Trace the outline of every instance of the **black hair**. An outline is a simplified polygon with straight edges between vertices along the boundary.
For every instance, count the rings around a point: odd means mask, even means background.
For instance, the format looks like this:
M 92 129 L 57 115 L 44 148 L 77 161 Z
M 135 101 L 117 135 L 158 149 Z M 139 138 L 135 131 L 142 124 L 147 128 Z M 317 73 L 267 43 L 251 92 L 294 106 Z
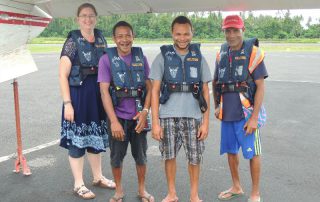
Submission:
M 171 31 L 173 31 L 173 28 L 175 24 L 189 24 L 191 26 L 191 30 L 193 30 L 193 27 L 191 22 L 187 17 L 183 16 L 180 16 L 176 17 L 173 21 L 171 25 Z
M 116 27 L 117 28 L 122 26 L 126 27 L 130 28 L 130 29 L 132 32 L 133 35 L 133 28 L 132 27 L 128 22 L 124 21 L 120 21 L 116 23 L 113 28 L 113 36 L 115 36 Z

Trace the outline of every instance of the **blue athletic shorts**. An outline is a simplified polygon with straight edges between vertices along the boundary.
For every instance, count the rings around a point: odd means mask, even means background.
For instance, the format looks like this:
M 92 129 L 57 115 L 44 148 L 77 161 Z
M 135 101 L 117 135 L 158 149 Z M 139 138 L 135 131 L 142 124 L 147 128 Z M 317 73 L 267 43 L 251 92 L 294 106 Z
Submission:
M 237 154 L 239 152 L 239 148 L 241 147 L 243 155 L 245 159 L 251 159 L 255 156 L 257 155 L 261 155 L 261 148 L 260 133 L 259 129 L 255 129 L 257 130 L 251 134 L 246 135 L 244 130 L 243 128 L 246 122 L 245 119 L 243 119 L 239 121 L 222 121 L 221 124 L 221 136 L 220 151 L 220 155 L 224 154 L 225 153 Z

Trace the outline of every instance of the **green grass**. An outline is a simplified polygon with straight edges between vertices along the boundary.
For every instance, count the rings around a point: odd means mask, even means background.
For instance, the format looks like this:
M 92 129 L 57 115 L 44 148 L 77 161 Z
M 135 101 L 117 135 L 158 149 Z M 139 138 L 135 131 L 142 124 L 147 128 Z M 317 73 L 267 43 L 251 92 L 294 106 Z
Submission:
M 65 42 L 66 38 L 52 37 L 48 38 L 42 37 L 37 37 L 39 38 L 35 38 L 28 44 L 62 44 Z M 135 42 L 138 43 L 144 44 L 157 43 L 170 43 L 171 41 L 171 39 L 170 38 L 156 39 L 149 39 L 139 38 L 135 38 Z M 112 38 L 106 38 L 106 39 L 109 43 L 112 42 L 113 44 Z
M 56 53 L 61 52 L 62 46 L 63 45 L 59 46 L 50 44 L 46 45 L 42 45 L 40 46 L 36 44 L 30 44 L 29 43 L 28 48 L 31 52 L 32 53 Z
M 266 39 L 259 40 L 263 42 L 280 43 L 314 43 L 318 44 L 320 43 L 320 39 L 318 38 L 313 39 L 305 38 L 299 38 L 295 39 L 281 39 L 283 40 L 277 39 L 264 40 Z
M 262 49 L 268 52 L 320 52 L 320 39 L 291 39 L 289 40 L 261 40 L 260 45 Z M 28 46 L 29 50 L 33 53 L 41 53 L 56 52 L 60 52 L 63 44 L 66 38 L 51 37 L 53 38 L 34 38 Z M 159 39 L 150 39 L 136 38 L 134 42 L 137 44 L 171 44 L 172 40 L 167 38 Z M 203 43 L 210 44 L 205 49 L 213 48 L 219 50 L 220 44 L 224 42 L 223 39 L 208 40 L 200 39 L 195 38 L 193 41 Z M 112 38 L 107 38 L 107 41 L 111 44 L 113 43 Z
M 316 45 L 312 44 L 266 44 L 268 43 L 264 44 L 262 42 L 261 47 L 262 49 L 268 52 L 320 52 L 320 44 Z
M 35 38 L 30 42 L 28 43 L 31 44 L 63 44 L 66 39 L 65 38 L 53 37 L 47 38 L 41 37 L 37 37 L 39 38 Z
M 263 43 L 313 43 L 318 44 L 320 43 L 320 39 L 315 39 L 300 38 L 296 39 L 282 39 L 284 40 L 276 39 L 271 39 L 269 40 L 263 39 L 259 40 Z M 65 40 L 65 38 L 59 37 L 47 37 L 49 38 L 41 37 L 37 37 L 39 38 L 35 38 L 28 44 L 63 44 Z M 135 42 L 138 43 L 146 44 L 155 43 L 171 43 L 171 38 L 159 38 L 155 39 L 139 38 L 135 38 Z M 208 39 L 194 38 L 194 42 L 195 41 L 203 43 L 220 43 L 224 42 L 224 39 L 220 38 L 214 39 Z M 110 38 L 106 38 L 109 43 L 113 40 Z

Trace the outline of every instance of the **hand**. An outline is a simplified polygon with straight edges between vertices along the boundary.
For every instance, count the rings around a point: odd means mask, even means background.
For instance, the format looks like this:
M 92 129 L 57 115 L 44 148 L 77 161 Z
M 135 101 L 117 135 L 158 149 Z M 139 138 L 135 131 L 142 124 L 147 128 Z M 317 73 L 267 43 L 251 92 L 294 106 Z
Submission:
M 201 125 L 198 130 L 197 137 L 199 141 L 206 139 L 208 136 L 208 126 L 204 124 L 201 124 Z
M 120 141 L 124 141 L 125 134 L 122 126 L 117 120 L 116 122 L 112 122 L 110 125 L 111 127 L 112 137 L 117 140 Z
M 156 124 L 152 124 L 152 136 L 155 140 L 160 141 L 163 137 L 163 130 L 160 125 L 155 123 Z
M 135 126 L 135 130 L 138 134 L 142 132 L 146 124 L 148 114 L 149 113 L 144 110 L 140 111 L 142 112 L 137 113 L 137 114 L 134 118 L 133 116 L 133 120 L 138 120 L 138 123 L 136 127 Z
M 251 134 L 257 129 L 258 124 L 258 120 L 254 118 L 250 117 L 248 121 L 245 124 L 243 129 L 246 131 L 246 135 Z
M 215 108 L 214 114 L 217 119 L 219 119 L 220 109 L 220 107 L 216 107 L 218 108 Z
M 65 105 L 64 108 L 64 119 L 71 122 L 74 122 L 74 111 L 73 107 L 71 103 L 69 103 Z

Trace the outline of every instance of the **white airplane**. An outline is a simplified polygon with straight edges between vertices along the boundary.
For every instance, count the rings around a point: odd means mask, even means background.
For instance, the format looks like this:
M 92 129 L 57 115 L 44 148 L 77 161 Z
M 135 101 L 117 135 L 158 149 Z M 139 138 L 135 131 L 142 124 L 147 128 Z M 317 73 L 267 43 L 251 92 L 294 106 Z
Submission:
M 320 8 L 320 0 L 270 0 L 266 1 L 250 0 L 154 0 L 61 0 L 0 0 L 0 83 L 9 80 L 19 77 L 37 70 L 36 66 L 30 53 L 26 47 L 26 43 L 40 34 L 48 25 L 53 17 L 66 17 L 75 16 L 77 7 L 83 3 L 88 2 L 94 4 L 99 15 L 106 15 L 132 13 L 150 13 L 202 11 L 237 11 L 260 10 L 304 9 L 313 9 Z M 17 84 L 14 79 L 14 85 L 16 112 L 17 128 L 18 156 L 16 163 L 16 172 L 19 172 L 21 164 L 24 175 L 30 175 L 31 173 L 22 154 L 21 138 Z

